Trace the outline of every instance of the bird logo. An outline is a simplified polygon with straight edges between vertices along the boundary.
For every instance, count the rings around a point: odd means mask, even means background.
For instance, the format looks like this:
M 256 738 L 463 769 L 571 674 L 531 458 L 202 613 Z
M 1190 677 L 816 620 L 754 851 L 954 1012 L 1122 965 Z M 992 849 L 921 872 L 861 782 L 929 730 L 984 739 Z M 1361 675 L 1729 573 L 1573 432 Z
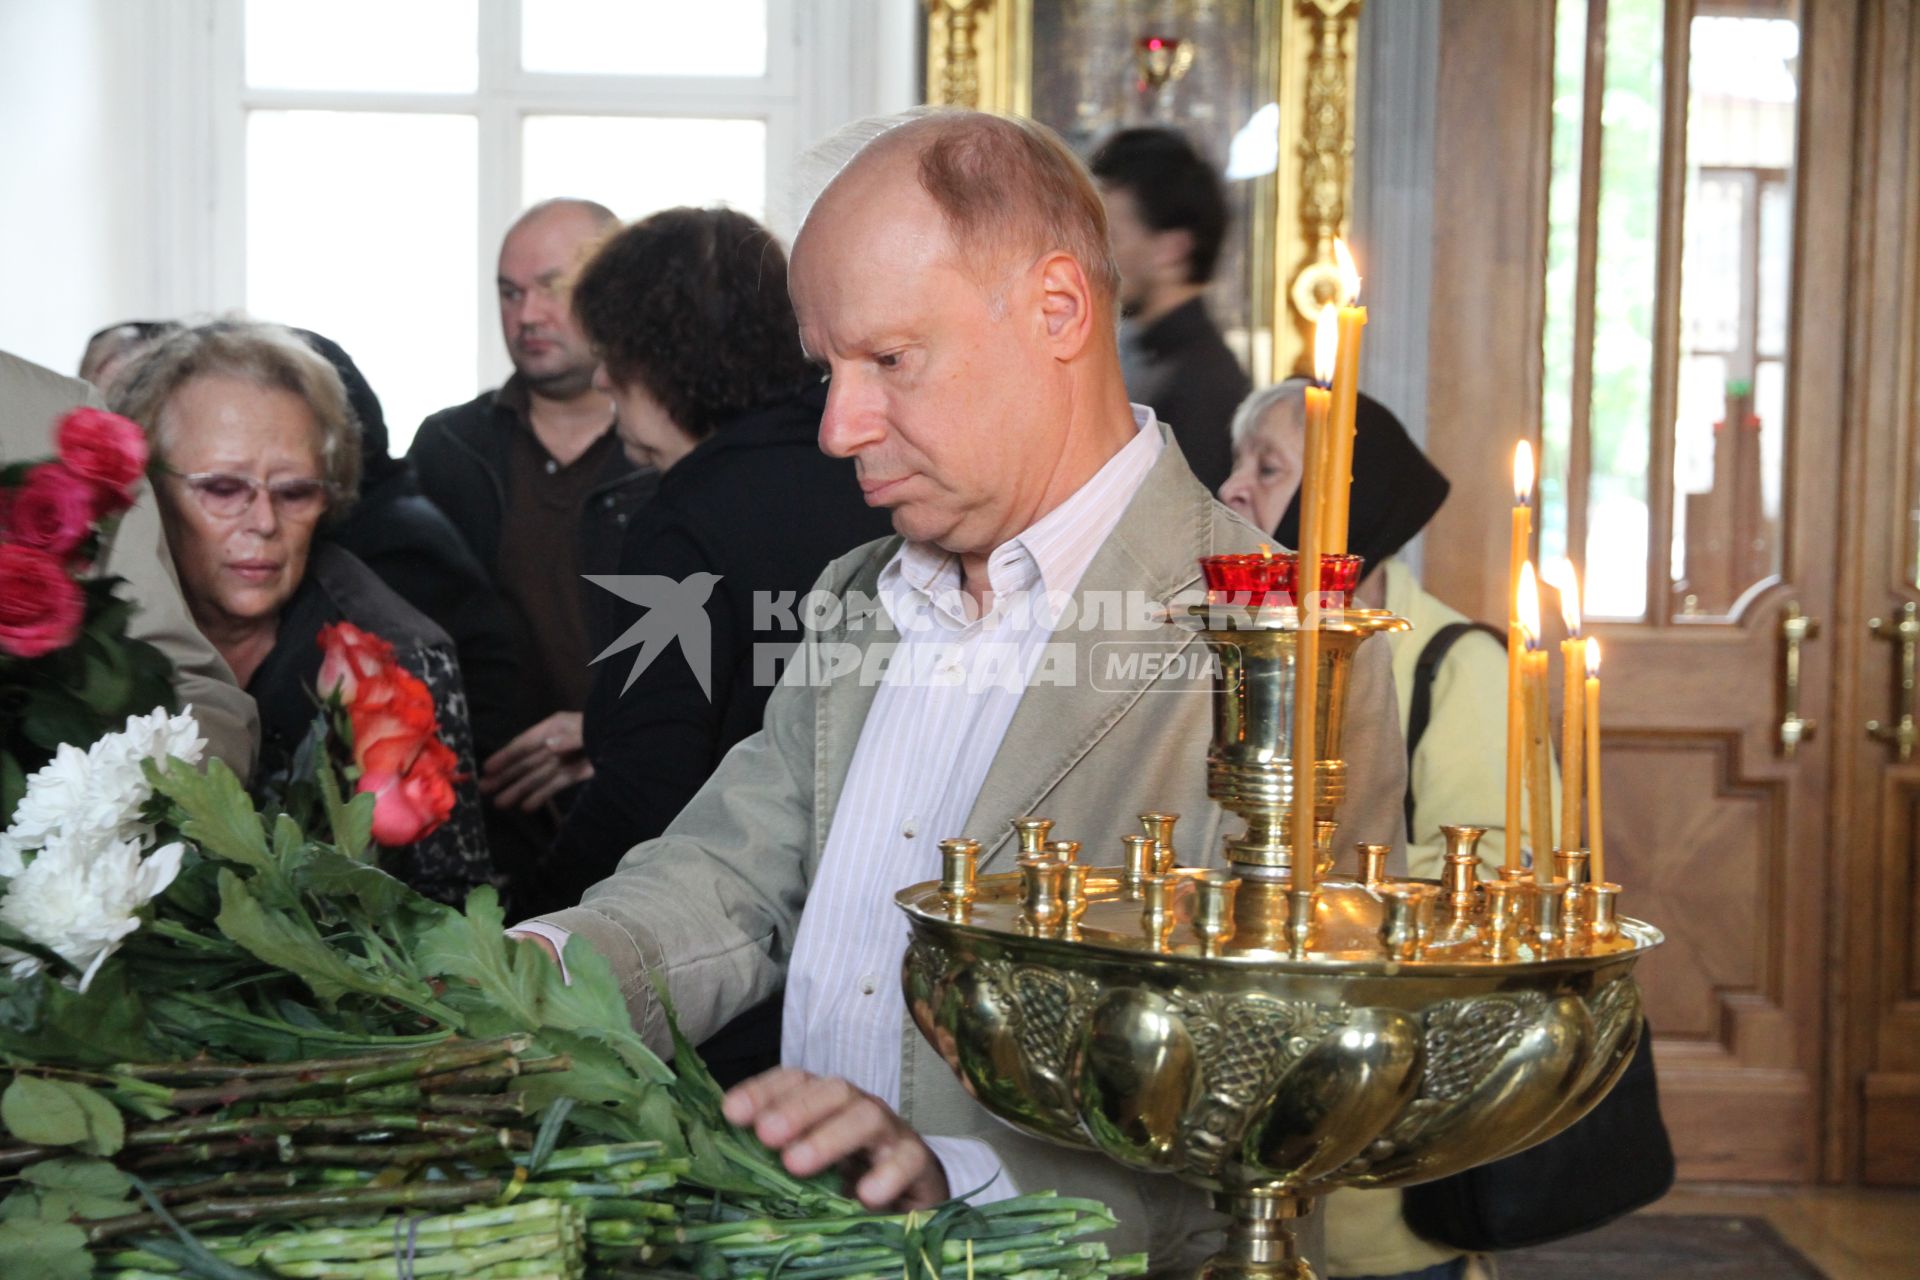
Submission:
M 682 581 L 659 575 L 584 575 L 587 581 L 647 610 L 644 615 L 590 661 L 595 664 L 629 648 L 639 649 L 621 691 L 623 695 L 668 646 L 677 641 L 702 692 L 711 700 L 711 626 L 704 606 L 722 576 L 698 571 Z

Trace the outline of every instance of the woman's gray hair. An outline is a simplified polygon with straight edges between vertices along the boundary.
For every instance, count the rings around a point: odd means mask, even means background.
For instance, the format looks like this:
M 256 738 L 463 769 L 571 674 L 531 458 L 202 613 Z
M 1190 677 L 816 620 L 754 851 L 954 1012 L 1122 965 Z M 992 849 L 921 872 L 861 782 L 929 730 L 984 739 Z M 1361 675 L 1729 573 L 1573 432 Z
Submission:
M 356 495 L 361 471 L 360 427 L 337 371 L 294 333 L 281 325 L 242 319 L 222 319 L 190 327 L 166 337 L 142 355 L 131 377 L 113 395 L 111 408 L 145 428 L 157 458 L 167 459 L 175 427 L 165 409 L 173 397 L 188 381 L 205 376 L 229 377 L 263 388 L 287 391 L 301 399 L 313 416 L 322 475 L 331 490 L 330 514 L 342 512 Z
M 1255 390 L 1240 403 L 1231 421 L 1230 436 L 1233 445 L 1237 448 L 1246 436 L 1255 429 L 1272 409 L 1290 400 L 1300 400 L 1310 381 L 1303 377 L 1293 377 L 1276 384 Z

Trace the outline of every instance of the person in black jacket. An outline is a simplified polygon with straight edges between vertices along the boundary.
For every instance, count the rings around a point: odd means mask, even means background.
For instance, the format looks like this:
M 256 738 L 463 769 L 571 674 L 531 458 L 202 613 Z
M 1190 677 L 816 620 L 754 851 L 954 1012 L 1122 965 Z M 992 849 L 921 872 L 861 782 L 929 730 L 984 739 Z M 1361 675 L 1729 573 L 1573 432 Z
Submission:
M 1214 167 L 1179 133 L 1166 128 L 1141 127 L 1121 130 L 1103 143 L 1089 163 L 1107 208 L 1115 260 L 1121 274 L 1122 364 L 1130 400 L 1150 406 L 1172 431 L 1196 477 L 1212 491 L 1227 479 L 1233 464 L 1230 426 L 1235 409 L 1251 389 L 1250 381 L 1206 311 L 1204 296 L 1218 262 L 1229 217 L 1225 195 Z
M 612 572 L 626 524 L 651 495 L 656 476 L 628 461 L 614 432 L 612 404 L 592 383 L 597 361 L 573 321 L 568 304 L 568 283 L 595 245 L 618 222 L 610 211 L 590 201 L 557 198 L 523 212 L 502 242 L 497 279 L 503 335 L 516 372 L 502 387 L 426 418 L 408 451 L 423 494 L 445 512 L 511 609 L 518 643 L 518 667 L 511 689 L 520 702 L 516 737 L 482 762 L 481 788 L 495 807 L 527 813 L 548 844 L 559 826 L 556 802 L 589 771 L 580 746 L 580 715 L 591 678 L 586 630 L 587 588 L 582 575 Z
M 670 645 L 636 668 L 637 649 L 618 647 L 620 632 L 644 618 L 641 610 L 609 592 L 594 629 L 607 637 L 585 715 L 586 748 L 595 772 L 567 818 L 552 885 L 555 905 L 572 905 L 632 847 L 661 833 L 734 745 L 758 730 L 774 680 L 775 659 L 791 652 L 801 636 L 794 610 L 830 560 L 892 529 L 887 511 L 866 506 L 851 461 L 826 458 L 816 441 L 827 388 L 802 351 L 787 290 L 785 256 L 769 232 L 745 215 L 727 210 L 680 208 L 657 213 L 611 238 L 583 271 L 573 290 L 579 323 L 604 359 L 600 375 L 618 405 L 620 434 L 630 454 L 662 472 L 658 493 L 629 526 L 618 567 L 622 576 L 656 575 L 684 584 L 699 574 L 718 575 L 705 604 L 710 633 L 708 691 L 679 647 Z M 777 1062 L 778 995 L 706 1046 L 708 1060 L 725 1079 L 743 1078 Z

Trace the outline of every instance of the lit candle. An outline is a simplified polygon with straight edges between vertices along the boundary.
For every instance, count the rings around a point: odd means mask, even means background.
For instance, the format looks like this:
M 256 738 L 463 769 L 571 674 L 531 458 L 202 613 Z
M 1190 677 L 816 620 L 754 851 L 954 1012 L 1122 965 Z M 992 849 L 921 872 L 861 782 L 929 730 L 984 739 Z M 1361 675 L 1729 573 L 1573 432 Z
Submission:
M 1604 867 L 1601 795 L 1599 716 L 1599 687 L 1600 647 L 1596 637 L 1586 641 L 1584 708 L 1586 759 L 1587 813 L 1591 857 L 1590 864 L 1590 878 L 1595 885 L 1607 883 Z
M 1538 584 L 1531 563 L 1525 563 L 1522 569 L 1519 597 L 1520 615 L 1519 627 L 1524 640 L 1523 711 L 1528 746 L 1525 771 L 1530 803 L 1528 830 L 1533 842 L 1534 875 L 1537 887 L 1545 887 L 1552 875 L 1550 848 L 1552 838 L 1551 761 L 1548 741 L 1547 656 L 1541 646 Z
M 1564 777 L 1560 829 L 1560 849 L 1570 852 L 1584 847 L 1581 841 L 1581 820 L 1584 773 L 1582 762 L 1584 747 L 1584 700 L 1582 683 L 1585 673 L 1585 642 L 1581 637 L 1581 614 L 1577 573 L 1572 563 L 1563 557 L 1550 567 L 1548 580 L 1558 593 L 1568 636 L 1561 644 L 1564 680 L 1561 770 Z
M 1356 305 L 1362 279 L 1343 239 L 1335 238 L 1334 253 L 1341 284 L 1341 300 L 1337 310 L 1337 352 L 1332 373 L 1332 403 L 1328 458 L 1329 484 L 1324 510 L 1325 528 L 1323 551 L 1338 555 L 1347 552 L 1358 389 L 1363 332 L 1367 321 L 1367 309 Z
M 1522 782 L 1525 758 L 1523 671 L 1525 658 L 1524 641 L 1519 625 L 1519 599 L 1522 570 L 1527 561 L 1530 545 L 1530 495 L 1534 483 L 1532 449 L 1524 439 L 1516 446 L 1513 469 L 1515 504 L 1512 511 L 1510 546 L 1508 668 L 1508 714 L 1505 858 L 1504 865 L 1510 879 L 1517 877 L 1521 868 L 1522 826 Z
M 1316 334 L 1315 355 L 1317 385 L 1306 389 L 1306 448 L 1300 529 L 1302 538 L 1296 573 L 1298 620 L 1292 765 L 1294 783 L 1291 834 L 1294 891 L 1312 890 L 1317 882 L 1315 805 L 1317 792 L 1315 738 L 1317 730 L 1321 563 L 1324 510 L 1329 394 L 1325 385 L 1333 363 L 1338 335 L 1331 310 L 1323 310 Z

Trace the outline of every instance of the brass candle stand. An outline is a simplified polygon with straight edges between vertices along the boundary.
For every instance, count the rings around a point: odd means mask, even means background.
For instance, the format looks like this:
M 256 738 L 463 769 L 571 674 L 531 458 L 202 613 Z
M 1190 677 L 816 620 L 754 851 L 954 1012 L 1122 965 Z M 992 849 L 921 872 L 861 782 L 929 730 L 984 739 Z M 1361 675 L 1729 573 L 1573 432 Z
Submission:
M 1026 1132 L 1207 1189 L 1231 1220 L 1225 1244 L 1201 1273 L 1216 1280 L 1305 1280 L 1313 1275 L 1296 1250 L 1291 1225 L 1334 1188 L 1398 1186 L 1444 1176 L 1536 1144 L 1570 1125 L 1607 1094 L 1633 1054 L 1642 1024 L 1634 963 L 1663 938 L 1653 926 L 1618 915 L 1618 885 L 1589 885 L 1585 853 L 1561 854 L 1551 878 L 1481 879 L 1476 847 L 1481 828 L 1450 827 L 1442 881 L 1391 878 L 1381 846 L 1358 845 L 1335 873 L 1330 841 L 1346 768 L 1338 753 L 1346 683 L 1360 642 L 1406 623 L 1383 613 L 1330 609 L 1324 618 L 1318 683 L 1316 846 L 1325 873 L 1312 888 L 1295 892 L 1291 841 L 1292 609 L 1194 610 L 1194 622 L 1218 654 L 1208 793 L 1247 821 L 1247 832 L 1225 839 L 1224 869 L 1175 866 L 1174 815 L 1149 812 L 1120 848 L 1084 852 L 1042 819 L 1016 820 L 1022 855 L 1017 872 L 976 876 L 977 841 L 943 841 L 943 878 L 898 893 L 912 930 L 902 978 L 916 1024 L 983 1106 Z

